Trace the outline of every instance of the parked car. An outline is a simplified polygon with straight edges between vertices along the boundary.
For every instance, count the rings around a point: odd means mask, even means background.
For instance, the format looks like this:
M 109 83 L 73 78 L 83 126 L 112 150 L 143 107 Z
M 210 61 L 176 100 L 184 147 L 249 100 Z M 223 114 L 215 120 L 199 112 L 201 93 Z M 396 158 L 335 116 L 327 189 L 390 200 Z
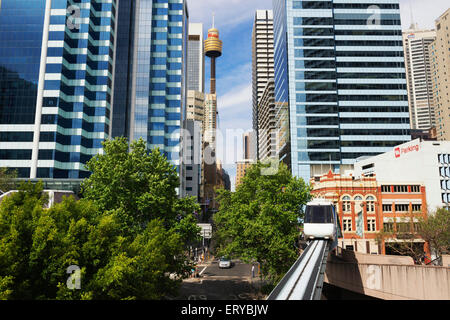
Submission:
M 226 257 L 221 257 L 219 261 L 219 268 L 231 268 L 232 264 L 231 260 Z

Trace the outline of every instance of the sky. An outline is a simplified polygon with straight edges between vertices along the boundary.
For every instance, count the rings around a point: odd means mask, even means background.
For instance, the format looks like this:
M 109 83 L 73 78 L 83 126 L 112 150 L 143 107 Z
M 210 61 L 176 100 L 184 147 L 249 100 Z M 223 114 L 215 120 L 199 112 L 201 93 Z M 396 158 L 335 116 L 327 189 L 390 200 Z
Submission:
M 189 21 L 195 23 L 203 23 L 205 38 L 215 15 L 215 27 L 220 31 L 220 37 L 223 42 L 223 55 L 216 62 L 217 94 L 219 118 L 218 126 L 224 138 L 222 143 L 218 140 L 217 150 L 218 158 L 222 161 L 224 169 L 229 173 L 233 191 L 235 182 L 236 169 L 234 163 L 242 158 L 242 133 L 250 131 L 252 127 L 252 51 L 251 42 L 254 14 L 257 9 L 272 9 L 272 0 L 187 0 L 189 15 Z M 435 20 L 450 7 L 449 0 L 400 0 L 400 9 L 403 29 L 408 29 L 411 24 L 411 15 L 420 28 L 433 29 Z M 207 57 L 205 71 L 205 88 L 209 93 L 209 60 Z

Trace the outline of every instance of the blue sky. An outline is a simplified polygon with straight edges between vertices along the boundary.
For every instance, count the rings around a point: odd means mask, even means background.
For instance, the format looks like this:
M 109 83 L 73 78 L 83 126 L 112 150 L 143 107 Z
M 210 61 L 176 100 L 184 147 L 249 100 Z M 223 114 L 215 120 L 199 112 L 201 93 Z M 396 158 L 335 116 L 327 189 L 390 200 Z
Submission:
M 187 0 L 190 18 L 190 22 L 200 22 L 204 24 L 204 32 L 206 37 L 207 29 L 211 27 L 213 11 L 215 15 L 215 25 L 219 30 L 223 45 L 223 55 L 217 61 L 217 86 L 219 121 L 219 128 L 224 132 L 228 129 L 238 129 L 237 133 L 252 130 L 252 93 L 251 89 L 252 73 L 251 65 L 252 59 L 251 37 L 254 14 L 257 9 L 272 9 L 272 0 Z M 434 28 L 434 20 L 450 7 L 448 0 L 400 0 L 400 5 L 402 20 L 402 28 L 407 29 L 411 23 L 411 8 L 413 13 L 414 20 L 418 23 L 420 28 Z M 224 167 L 230 175 L 233 187 L 236 173 L 234 161 L 242 158 L 242 138 L 235 138 L 226 141 L 225 145 L 218 145 L 218 156 L 224 163 Z M 205 79 L 206 90 L 209 90 L 209 63 L 208 58 L 206 62 Z

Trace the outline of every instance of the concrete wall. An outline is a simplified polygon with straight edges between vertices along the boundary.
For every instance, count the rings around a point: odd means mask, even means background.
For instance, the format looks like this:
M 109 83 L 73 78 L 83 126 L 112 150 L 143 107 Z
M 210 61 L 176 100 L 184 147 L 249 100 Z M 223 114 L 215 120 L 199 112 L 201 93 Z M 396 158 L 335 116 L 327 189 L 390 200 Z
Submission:
M 442 255 L 442 260 L 444 268 L 445 267 L 450 267 L 450 255 Z
M 414 261 L 411 257 L 407 256 L 383 255 L 378 255 L 366 254 L 352 251 L 348 250 L 343 250 L 340 257 L 346 262 L 350 262 L 364 264 L 392 265 L 414 265 Z
M 381 299 L 390 300 L 450 300 L 450 267 L 444 267 L 424 266 L 411 264 L 409 260 L 404 257 L 373 255 L 374 256 L 360 254 L 354 255 L 348 252 L 343 254 L 342 259 L 332 255 L 327 263 L 325 278 L 325 282 L 349 290 L 366 295 Z

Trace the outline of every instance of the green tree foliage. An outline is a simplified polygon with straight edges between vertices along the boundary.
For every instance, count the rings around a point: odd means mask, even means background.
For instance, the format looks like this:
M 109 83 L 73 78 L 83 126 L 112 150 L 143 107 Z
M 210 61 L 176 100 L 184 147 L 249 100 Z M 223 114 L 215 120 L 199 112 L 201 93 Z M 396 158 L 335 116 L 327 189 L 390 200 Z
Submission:
M 92 201 L 86 200 L 76 201 L 73 197 L 65 198 L 63 202 L 45 210 L 42 205 L 48 200 L 42 192 L 42 185 L 25 184 L 20 191 L 5 199 L 0 207 L 0 299 L 160 299 L 168 294 L 175 294 L 181 280 L 171 280 L 170 274 L 188 272 L 188 267 L 185 263 L 183 243 L 180 235 L 171 230 L 167 230 L 160 220 L 152 220 L 139 235 L 124 234 L 120 225 L 120 220 L 113 214 L 100 215 L 97 208 Z M 67 286 L 68 273 L 67 268 L 73 264 L 81 268 L 81 289 L 70 290 Z
M 9 168 L 0 168 L 0 194 L 5 193 L 13 189 L 14 189 L 15 184 L 14 183 L 14 179 L 17 178 L 17 172 L 12 170 Z
M 0 299 L 161 299 L 168 295 L 176 295 L 183 276 L 187 276 L 190 269 L 186 254 L 186 243 L 199 239 L 199 231 L 192 213 L 199 209 L 193 198 L 179 199 L 175 189 L 179 186 L 177 172 L 158 151 L 147 153 L 142 140 L 132 144 L 130 154 L 126 139 L 118 139 L 104 143 L 106 154 L 95 157 L 87 165 L 93 174 L 83 182 L 84 198 L 78 201 L 70 197 L 49 209 L 43 208 L 48 199 L 43 191 L 42 183 L 22 185 L 20 191 L 5 198 L 0 205 Z M 67 271 L 69 266 L 79 266 L 81 273 L 80 289 L 72 289 L 66 285 L 70 275 Z
M 386 249 L 395 254 L 400 255 L 410 255 L 418 264 L 424 257 L 424 242 L 417 242 L 418 239 L 421 239 L 429 244 L 431 248 L 438 256 L 450 253 L 450 216 L 449 211 L 443 208 L 438 208 L 436 211 L 428 213 L 426 220 L 421 216 L 410 213 L 409 217 L 401 219 L 404 221 L 396 222 L 396 226 L 395 231 L 393 227 L 386 230 L 382 230 L 376 234 L 376 239 L 379 244 L 385 245 Z M 414 219 L 418 222 L 411 223 Z
M 421 219 L 419 223 L 419 228 L 418 232 L 424 240 L 428 242 L 431 246 L 439 255 L 446 254 L 450 254 L 450 212 L 443 208 L 438 208 L 434 213 L 428 214 L 427 219 Z
M 175 228 L 180 231 L 187 229 L 177 225 L 186 218 L 189 218 L 182 223 L 192 222 L 190 228 L 196 229 L 194 219 L 190 218 L 195 211 L 200 211 L 200 207 L 196 202 L 194 197 L 179 198 L 176 191 L 180 183 L 176 168 L 168 162 L 158 149 L 147 152 L 146 145 L 142 139 L 132 142 L 129 148 L 126 138 L 118 138 L 104 143 L 104 154 L 93 157 L 86 165 L 87 169 L 92 172 L 91 176 L 82 182 L 82 193 L 84 198 L 92 200 L 102 212 L 114 212 L 128 230 L 135 232 L 145 229 L 146 224 L 153 219 L 160 219 L 167 228 Z M 195 233 L 190 232 L 191 238 L 186 234 L 181 235 L 185 241 L 191 240 Z
M 290 171 L 284 164 L 280 164 L 278 171 L 271 175 L 262 175 L 261 170 L 265 165 L 257 163 L 248 170 L 241 184 L 234 193 L 224 190 L 218 190 L 220 207 L 214 218 L 218 254 L 236 257 L 248 262 L 255 261 L 260 262 L 262 274 L 274 282 L 278 281 L 289 269 L 298 257 L 298 251 L 295 246 L 299 236 L 300 221 L 303 217 L 302 206 L 306 204 L 310 198 L 310 189 L 303 180 L 292 176 Z

